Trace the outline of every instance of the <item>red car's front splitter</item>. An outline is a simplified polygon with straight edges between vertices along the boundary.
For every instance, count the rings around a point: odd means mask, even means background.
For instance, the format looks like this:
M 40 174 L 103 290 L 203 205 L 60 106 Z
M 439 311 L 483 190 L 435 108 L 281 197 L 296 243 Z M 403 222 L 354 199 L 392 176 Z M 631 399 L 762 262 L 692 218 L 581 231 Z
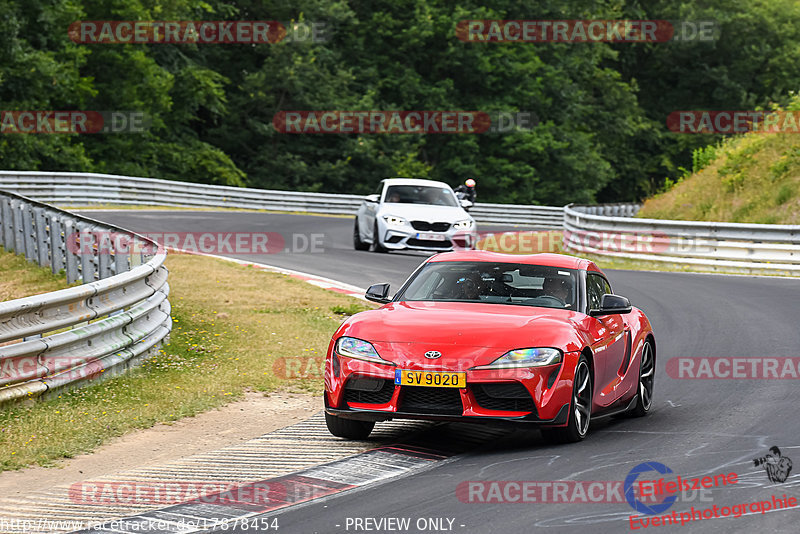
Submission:
M 551 420 L 542 420 L 530 414 L 521 416 L 469 416 L 463 415 L 459 416 L 430 414 L 421 414 L 402 412 L 385 412 L 353 408 L 341 409 L 331 408 L 328 404 L 327 394 L 325 396 L 325 411 L 330 414 L 349 419 L 380 422 L 395 419 L 406 419 L 457 422 L 478 422 L 488 424 L 504 425 L 524 423 L 545 426 L 566 426 L 569 414 L 569 404 L 563 405 L 557 416 Z
M 572 393 L 573 371 L 578 355 L 566 353 L 563 363 L 545 367 L 495 370 L 466 370 L 467 387 L 463 389 L 394 385 L 394 374 L 396 367 L 353 359 L 334 354 L 326 361 L 325 380 L 325 408 L 328 413 L 346 418 L 374 421 L 382 421 L 396 418 L 441 421 L 479 421 L 489 423 L 522 423 L 546 426 L 563 426 L 567 424 Z

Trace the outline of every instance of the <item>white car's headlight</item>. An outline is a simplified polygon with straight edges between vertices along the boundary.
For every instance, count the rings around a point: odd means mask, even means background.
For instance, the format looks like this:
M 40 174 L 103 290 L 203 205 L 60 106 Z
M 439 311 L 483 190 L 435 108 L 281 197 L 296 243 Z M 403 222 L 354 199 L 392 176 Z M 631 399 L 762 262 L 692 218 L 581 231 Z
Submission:
M 490 364 L 473 368 L 474 369 L 495 369 L 514 368 L 535 367 L 556 364 L 562 362 L 562 352 L 554 348 L 528 348 L 512 350 L 508 352 Z
M 406 225 L 407 223 L 406 219 L 396 216 L 388 215 L 383 216 L 387 226 L 397 226 L 397 227 Z
M 343 356 L 373 362 L 394 365 L 393 363 L 385 360 L 380 356 L 372 344 L 363 340 L 355 338 L 343 336 L 338 339 L 335 346 L 335 351 Z
M 470 219 L 466 219 L 468 220 L 464 220 L 456 222 L 453 226 L 455 229 L 460 230 L 464 230 L 471 229 L 474 225 L 474 220 Z

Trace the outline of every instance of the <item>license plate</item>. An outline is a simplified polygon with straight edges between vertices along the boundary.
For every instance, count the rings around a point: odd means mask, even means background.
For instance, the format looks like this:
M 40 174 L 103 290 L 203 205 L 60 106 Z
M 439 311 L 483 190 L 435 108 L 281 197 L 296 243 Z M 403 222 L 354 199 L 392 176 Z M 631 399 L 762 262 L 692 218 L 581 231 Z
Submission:
M 441 234 L 427 233 L 417 233 L 416 238 L 421 240 L 438 241 L 445 241 L 445 236 Z
M 439 387 L 466 388 L 466 373 L 462 372 L 453 372 L 421 371 L 395 369 L 395 384 L 409 386 Z

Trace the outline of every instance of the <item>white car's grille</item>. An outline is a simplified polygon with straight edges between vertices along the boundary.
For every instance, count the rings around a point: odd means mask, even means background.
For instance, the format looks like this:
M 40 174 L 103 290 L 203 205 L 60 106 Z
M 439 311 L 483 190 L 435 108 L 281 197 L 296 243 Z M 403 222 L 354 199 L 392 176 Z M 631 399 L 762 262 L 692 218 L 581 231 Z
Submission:
M 420 231 L 447 232 L 450 228 L 452 224 L 445 222 L 435 222 L 431 223 L 426 221 L 412 221 L 410 223 L 415 230 Z

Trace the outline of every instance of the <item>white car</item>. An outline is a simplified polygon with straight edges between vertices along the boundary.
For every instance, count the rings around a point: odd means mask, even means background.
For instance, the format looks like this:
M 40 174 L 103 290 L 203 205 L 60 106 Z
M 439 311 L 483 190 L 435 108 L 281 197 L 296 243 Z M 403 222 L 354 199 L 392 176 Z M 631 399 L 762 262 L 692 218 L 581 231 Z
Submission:
M 465 200 L 459 201 L 450 186 L 442 182 L 420 179 L 393 178 L 382 180 L 376 193 L 366 197 L 359 208 L 355 220 L 353 237 L 355 250 L 371 250 L 381 252 L 406 249 L 429 251 L 447 251 L 455 248 L 474 249 L 477 241 L 476 221 L 464 210 L 473 204 Z

